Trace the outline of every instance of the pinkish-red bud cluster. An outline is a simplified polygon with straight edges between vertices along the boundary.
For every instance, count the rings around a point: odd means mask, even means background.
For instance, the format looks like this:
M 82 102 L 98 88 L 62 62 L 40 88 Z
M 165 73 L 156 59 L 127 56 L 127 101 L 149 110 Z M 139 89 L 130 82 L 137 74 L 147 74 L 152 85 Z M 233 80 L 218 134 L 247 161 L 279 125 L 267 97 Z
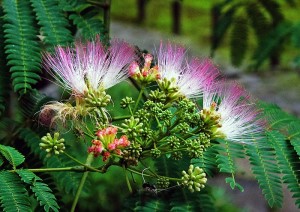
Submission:
M 144 83 L 148 83 L 156 80 L 161 78 L 158 68 L 158 66 L 155 66 L 151 68 L 151 63 L 153 59 L 153 56 L 150 54 L 145 54 L 143 55 L 144 59 L 144 67 L 141 69 L 136 61 L 132 62 L 129 67 L 129 75 L 134 78 L 134 79 Z
M 121 150 L 130 145 L 130 141 L 128 140 L 127 136 L 123 135 L 118 139 L 116 136 L 117 132 L 117 128 L 115 127 L 107 127 L 107 128 L 99 130 L 96 133 L 97 139 L 92 140 L 92 146 L 88 148 L 88 153 L 93 153 L 96 158 L 100 155 L 104 156 L 103 157 L 103 161 L 105 161 L 110 157 L 111 153 L 117 154 L 118 155 L 122 155 L 122 151 Z

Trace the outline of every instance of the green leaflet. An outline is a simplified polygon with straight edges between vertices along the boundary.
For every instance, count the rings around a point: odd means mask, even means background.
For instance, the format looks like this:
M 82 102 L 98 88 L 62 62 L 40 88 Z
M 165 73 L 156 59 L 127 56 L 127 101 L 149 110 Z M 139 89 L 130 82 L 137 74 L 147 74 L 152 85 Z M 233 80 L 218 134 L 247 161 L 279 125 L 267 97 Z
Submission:
M 299 157 L 294 150 L 294 149 L 281 133 L 277 131 L 271 131 L 267 133 L 267 134 L 269 141 L 272 142 L 276 151 L 276 156 L 282 175 L 283 173 L 282 179 L 283 183 L 286 183 L 288 188 L 292 193 L 292 197 L 295 198 L 296 204 L 299 208 L 300 206 L 300 179 L 299 170 L 300 162 L 298 159 Z
M 2 210 L 8 212 L 25 211 L 32 211 L 28 195 L 24 186 L 17 175 L 13 173 L 2 171 L 0 173 L 0 195 L 1 207 L 4 209 Z
M 38 33 L 34 25 L 34 18 L 31 11 L 30 2 L 28 1 L 4 0 L 2 3 L 4 10 L 4 20 L 5 22 L 4 27 L 5 47 L 6 51 L 5 52 L 7 55 L 8 65 L 11 66 L 10 71 L 12 75 L 12 83 L 15 91 L 21 94 L 25 94 L 32 89 L 32 85 L 36 84 L 40 78 L 39 74 L 40 70 L 40 49 L 39 44 L 37 38 Z
M 280 207 L 282 203 L 283 194 L 282 193 L 281 181 L 279 176 L 280 172 L 275 157 L 275 152 L 271 144 L 266 137 L 261 138 L 263 139 L 257 140 L 253 140 L 252 144 L 246 147 L 246 153 L 249 157 L 250 162 L 252 171 L 255 176 L 264 195 L 270 206 L 273 207 L 273 206 Z
M 65 17 L 62 10 L 58 5 L 58 0 L 29 0 L 31 2 L 37 17 L 38 23 L 41 27 L 41 31 L 43 32 L 44 39 L 44 43 L 49 46 L 64 45 L 70 43 L 73 39 L 73 38 L 69 29 L 70 27 L 68 21 Z
M 24 162 L 25 158 L 24 156 L 15 149 L 12 147 L 8 146 L 0 145 L 0 152 L 5 159 L 13 166 L 13 169 L 16 169 L 16 167 Z
M 17 172 L 21 178 L 25 183 L 30 184 L 30 187 L 33 192 L 34 193 L 36 198 L 39 202 L 41 206 L 44 206 L 44 210 L 48 212 L 51 209 L 56 212 L 58 211 L 59 207 L 56 201 L 56 197 L 52 194 L 52 190 L 48 187 L 48 185 L 42 182 L 41 183 L 42 179 L 37 176 L 32 172 L 28 170 L 18 170 Z
M 211 146 L 204 152 L 202 156 L 198 158 L 194 158 L 191 160 L 191 164 L 194 164 L 195 166 L 199 166 L 199 167 L 204 169 L 205 173 L 210 177 L 214 176 L 213 175 L 214 170 L 217 168 L 216 157 L 216 156 L 218 153 L 216 149 L 216 146 Z

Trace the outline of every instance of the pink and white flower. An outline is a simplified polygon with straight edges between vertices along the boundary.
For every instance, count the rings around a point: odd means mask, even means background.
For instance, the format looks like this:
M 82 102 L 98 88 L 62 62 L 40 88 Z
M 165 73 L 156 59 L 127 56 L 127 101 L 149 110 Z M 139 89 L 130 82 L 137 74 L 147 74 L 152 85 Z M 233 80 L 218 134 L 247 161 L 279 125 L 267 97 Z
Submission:
M 46 53 L 44 56 L 45 69 L 58 81 L 59 85 L 77 95 L 83 95 L 90 89 L 97 91 L 101 86 L 105 89 L 109 88 L 122 81 L 128 77 L 128 71 L 126 69 L 129 64 L 134 58 L 134 49 L 128 44 L 119 40 L 114 40 L 111 42 L 111 46 L 106 49 L 97 37 L 94 41 L 90 41 L 86 43 L 76 42 L 74 48 L 66 47 L 57 47 L 54 54 Z
M 178 45 L 172 45 L 170 42 L 165 45 L 161 44 L 159 50 L 157 54 L 157 64 L 161 78 L 160 77 L 160 81 L 165 79 L 171 82 L 173 87 L 177 87 L 180 94 L 181 94 L 189 98 L 196 98 L 201 97 L 203 93 L 207 86 L 214 82 L 219 74 L 216 68 L 210 60 L 206 59 L 202 60 L 195 58 L 189 61 L 185 58 L 185 54 L 186 50 L 182 47 Z
M 211 89 L 206 90 L 203 95 L 203 110 L 200 112 L 206 114 L 208 118 L 210 116 L 216 119 L 212 120 L 217 122 L 216 128 L 214 128 L 216 137 L 222 137 L 233 142 L 246 143 L 256 138 L 260 137 L 263 130 L 263 121 L 259 117 L 259 111 L 251 100 L 249 95 L 245 92 L 243 88 L 236 84 L 225 85 L 224 83 L 220 83 L 217 89 L 213 90 Z

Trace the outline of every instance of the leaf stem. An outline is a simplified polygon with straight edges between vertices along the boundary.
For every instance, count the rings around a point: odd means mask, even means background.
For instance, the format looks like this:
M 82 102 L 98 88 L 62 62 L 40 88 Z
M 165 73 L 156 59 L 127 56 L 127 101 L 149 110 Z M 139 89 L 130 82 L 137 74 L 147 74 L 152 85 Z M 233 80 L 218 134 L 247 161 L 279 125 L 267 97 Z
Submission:
M 72 205 L 71 212 L 74 212 L 79 199 L 81 193 L 84 185 L 85 183 L 89 172 L 87 171 L 85 171 L 82 177 L 76 193 L 74 200 Z M 94 158 L 94 156 L 91 152 L 87 157 L 85 165 L 90 166 Z
M 69 171 L 82 172 L 86 169 L 82 166 L 72 166 L 74 167 L 70 167 L 56 168 L 47 168 L 31 169 L 25 169 L 32 172 L 52 172 Z M 21 169 L 17 169 L 15 170 L 9 170 L 9 172 L 13 172 L 13 173 L 18 171 L 19 170 Z
M 145 88 L 142 86 L 137 99 L 133 112 L 136 112 L 136 110 L 142 97 L 143 93 Z
M 126 171 L 125 165 L 123 165 L 123 168 L 124 172 L 127 185 L 130 193 L 134 192 L 133 191 L 128 178 Z
M 95 168 L 87 165 L 78 160 L 72 156 L 65 152 L 64 153 L 65 155 L 77 163 L 78 163 L 89 170 L 90 171 L 101 172 L 101 170 Z
M 120 116 L 114 117 L 113 116 L 112 121 L 117 121 L 127 119 L 131 117 L 131 115 L 123 115 L 125 116 Z

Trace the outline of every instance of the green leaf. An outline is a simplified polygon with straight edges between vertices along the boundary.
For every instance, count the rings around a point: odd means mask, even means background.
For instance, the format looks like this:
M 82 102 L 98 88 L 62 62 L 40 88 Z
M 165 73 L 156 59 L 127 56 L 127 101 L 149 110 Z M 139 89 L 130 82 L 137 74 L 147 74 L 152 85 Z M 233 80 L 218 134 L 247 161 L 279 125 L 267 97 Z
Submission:
M 56 201 L 56 197 L 52 194 L 52 190 L 48 187 L 48 185 L 42 182 L 41 183 L 42 179 L 37 176 L 32 172 L 28 170 L 18 170 L 17 172 L 21 178 L 25 183 L 30 184 L 30 187 L 33 192 L 34 193 L 36 198 L 39 202 L 41 206 L 44 206 L 44 210 L 48 212 L 51 209 L 56 212 L 59 211 L 59 207 Z
M 279 175 L 280 171 L 277 164 L 275 156 L 275 152 L 272 145 L 266 137 L 264 137 L 258 140 L 253 139 L 251 145 L 246 145 L 246 153 L 249 157 L 250 162 L 252 171 L 256 178 L 263 193 L 266 199 L 271 207 L 275 206 L 277 207 L 281 207 L 283 195 L 282 194 L 281 180 Z
M 212 177 L 215 170 L 216 170 L 217 166 L 216 160 L 216 156 L 218 153 L 216 149 L 216 146 L 212 146 L 207 149 L 207 150 L 203 152 L 203 155 L 198 158 L 195 158 L 191 160 L 191 164 L 195 164 L 194 165 L 199 167 L 203 169 L 208 176 Z
M 213 6 L 212 10 L 213 16 L 214 19 L 215 17 L 215 22 L 212 27 L 212 40 L 211 51 L 211 55 L 213 55 L 215 51 L 218 47 L 223 39 L 224 39 L 225 35 L 229 28 L 232 23 L 234 16 L 236 8 L 236 6 L 234 6 L 227 10 L 226 12 L 222 13 L 222 8 L 223 10 L 225 5 L 226 7 L 227 2 L 222 2 Z
M 9 85 L 10 80 L 9 79 L 9 73 L 5 58 L 6 56 L 4 52 L 4 30 L 3 26 L 4 22 L 3 19 L 4 18 L 0 18 L 0 63 L 0 116 L 2 115 L 9 101 L 9 94 L 10 90 Z M 3 15 L 3 9 L 1 6 L 0 11 L 0 16 L 2 17 Z
M 225 182 L 230 184 L 231 189 L 233 189 L 237 188 L 242 192 L 244 192 L 244 188 L 239 184 L 235 181 L 235 179 L 231 177 L 227 177 L 226 179 L 225 177 Z
M 148 201 L 144 204 L 141 203 L 143 202 L 138 202 L 136 203 L 136 207 L 132 210 L 135 211 L 152 212 L 163 212 L 167 210 L 168 204 L 164 201 L 159 199 L 157 200 L 152 200 Z
M 298 137 L 295 138 L 291 139 L 291 141 L 290 141 L 296 152 L 300 160 L 300 138 Z
M 16 168 L 16 167 L 24 162 L 25 158 L 24 156 L 15 149 L 12 147 L 1 145 L 0 146 L 0 152 L 7 161 L 12 165 L 15 170 Z
M 7 0 L 3 0 L 2 4 L 4 11 L 4 20 L 5 46 L 7 57 L 8 62 L 7 64 L 11 66 L 10 71 L 12 74 L 12 82 L 15 91 L 21 93 L 19 94 L 24 94 L 31 90 L 33 85 L 40 79 L 39 75 L 40 69 L 40 49 L 39 44 L 37 38 L 38 33 L 35 27 L 34 17 L 32 14 L 32 10 L 29 1 Z
M 235 158 L 243 158 L 244 156 L 244 154 L 243 145 L 239 144 L 240 143 L 235 143 L 227 141 L 228 140 L 219 139 L 220 144 L 216 145 L 216 149 L 218 150 L 219 154 L 217 155 L 217 159 L 218 167 L 220 170 L 220 172 L 234 174 L 236 170 Z
M 29 198 L 26 190 L 23 184 L 17 175 L 13 173 L 2 171 L 0 173 L 0 194 L 1 206 L 3 209 L 3 211 L 10 212 L 15 212 L 32 211 L 30 204 Z
M 285 184 L 286 182 L 288 189 L 293 193 L 292 197 L 296 199 L 296 204 L 300 209 L 300 176 L 299 171 L 300 161 L 298 160 L 299 156 L 296 153 L 293 148 L 285 138 L 282 134 L 277 131 L 272 131 L 267 133 L 267 134 L 269 141 L 273 143 L 277 154 L 277 158 L 281 171 L 283 175 L 282 179 Z
M 248 20 L 244 15 L 245 14 L 242 14 L 235 17 L 232 28 L 230 38 L 230 45 L 231 59 L 231 63 L 236 66 L 241 66 L 242 62 L 245 57 L 248 46 L 249 29 Z
M 37 16 L 38 23 L 41 27 L 41 32 L 42 30 L 44 38 L 43 40 L 47 45 L 52 46 L 61 45 L 65 45 L 71 42 L 73 38 L 69 29 L 70 27 L 68 21 L 65 17 L 62 10 L 58 5 L 58 0 L 30 0 L 35 11 Z
M 266 13 L 263 10 L 263 9 L 259 3 L 254 1 L 250 1 L 248 2 L 250 3 L 246 4 L 247 14 L 250 20 L 252 26 L 255 31 L 256 37 L 257 37 L 259 41 L 267 34 L 270 29 L 271 26 Z
M 72 20 L 74 25 L 76 25 L 83 38 L 88 39 L 96 37 L 94 36 L 96 35 L 100 35 L 101 40 L 106 42 L 109 39 L 106 37 L 106 33 L 102 19 L 99 17 L 101 17 L 99 8 L 92 5 L 93 4 L 86 3 L 86 1 L 85 1 L 63 0 L 65 1 L 60 1 L 60 5 L 64 10 L 69 12 L 69 19 Z
M 253 54 L 254 64 L 253 63 L 254 68 L 258 68 L 267 58 L 269 58 L 272 53 L 282 44 L 284 40 L 288 38 L 293 29 L 293 27 L 290 23 L 284 22 L 283 22 L 277 26 L 272 30 L 264 38 L 260 43 L 260 44 Z

